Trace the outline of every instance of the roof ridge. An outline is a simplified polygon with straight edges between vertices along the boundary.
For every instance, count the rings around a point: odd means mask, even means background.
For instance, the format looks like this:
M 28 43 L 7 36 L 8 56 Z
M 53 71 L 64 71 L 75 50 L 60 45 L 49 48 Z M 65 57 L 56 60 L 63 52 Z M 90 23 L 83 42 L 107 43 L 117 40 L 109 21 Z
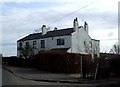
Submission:
M 29 34 L 29 35 L 18 40 L 17 42 L 22 41 L 31 40 L 38 39 L 51 37 L 60 36 L 71 35 L 72 31 L 73 33 L 73 28 L 64 28 L 66 29 L 61 29 L 57 30 L 49 31 L 44 35 L 41 34 L 43 33 L 37 33 Z

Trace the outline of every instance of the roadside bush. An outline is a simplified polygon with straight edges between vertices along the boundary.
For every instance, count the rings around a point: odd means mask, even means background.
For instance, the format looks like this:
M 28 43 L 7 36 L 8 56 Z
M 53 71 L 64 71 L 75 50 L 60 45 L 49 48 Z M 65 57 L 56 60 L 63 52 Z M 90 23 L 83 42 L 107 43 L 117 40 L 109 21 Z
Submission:
M 97 76 L 97 79 L 108 79 L 112 77 L 120 77 L 120 66 L 119 68 L 120 64 L 120 55 L 112 54 L 105 54 L 107 53 L 103 54 L 99 57 L 101 58 L 96 59 L 96 63 L 99 64 Z
M 110 60 L 111 72 L 112 72 L 114 77 L 120 77 L 120 55 L 115 55 L 117 56 L 111 56 L 109 62 Z
M 35 61 L 36 60 L 35 64 L 38 69 L 39 69 L 55 72 L 63 72 L 67 73 L 80 72 L 80 59 L 82 55 L 83 61 L 83 73 L 85 73 L 84 77 L 85 75 L 91 71 L 91 64 L 92 66 L 91 56 L 89 55 L 84 55 L 72 53 L 52 52 L 48 52 L 44 53 L 40 53 L 34 56 Z
M 4 64 L 7 64 L 11 66 L 23 66 L 23 63 L 24 59 L 23 58 L 11 57 L 3 57 Z

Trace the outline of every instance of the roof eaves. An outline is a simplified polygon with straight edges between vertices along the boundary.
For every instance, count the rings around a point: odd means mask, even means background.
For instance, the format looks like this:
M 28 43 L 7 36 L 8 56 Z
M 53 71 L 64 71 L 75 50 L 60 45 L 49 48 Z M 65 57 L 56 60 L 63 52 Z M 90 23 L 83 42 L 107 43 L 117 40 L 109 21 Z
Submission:
M 37 39 L 45 38 L 52 37 L 60 36 L 71 35 L 72 31 L 73 33 L 72 29 L 74 28 L 66 28 L 68 29 L 63 29 L 52 31 L 47 32 L 47 34 L 43 35 L 42 34 L 42 33 L 29 34 L 29 35 L 17 41 L 17 42 L 22 41 L 30 40 Z

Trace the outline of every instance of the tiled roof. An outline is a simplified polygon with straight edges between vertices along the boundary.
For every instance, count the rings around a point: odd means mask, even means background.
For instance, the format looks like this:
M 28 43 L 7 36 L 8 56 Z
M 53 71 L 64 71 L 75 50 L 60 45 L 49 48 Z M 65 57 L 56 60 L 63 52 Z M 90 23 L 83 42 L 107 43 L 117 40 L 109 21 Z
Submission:
M 72 31 L 73 33 L 73 28 L 66 28 L 68 29 L 63 29 L 57 30 L 49 31 L 44 35 L 41 34 L 43 33 L 37 33 L 31 34 L 19 40 L 18 41 L 18 42 L 21 41 L 31 40 L 38 39 L 51 37 L 60 36 L 71 35 Z

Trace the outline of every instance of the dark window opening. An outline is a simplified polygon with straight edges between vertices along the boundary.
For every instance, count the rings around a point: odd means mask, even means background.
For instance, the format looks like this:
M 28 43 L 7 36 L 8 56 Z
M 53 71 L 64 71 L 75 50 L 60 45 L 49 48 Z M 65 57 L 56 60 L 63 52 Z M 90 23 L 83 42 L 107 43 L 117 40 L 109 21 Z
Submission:
M 19 43 L 19 47 L 22 47 L 22 43 Z
M 86 42 L 84 40 L 84 46 L 86 46 Z
M 45 48 L 45 40 L 41 40 L 41 48 Z
M 57 39 L 57 45 L 64 45 L 65 41 L 64 43 L 64 39 Z
M 36 41 L 33 41 L 33 46 L 34 46 L 38 43 Z
M 26 42 L 26 46 L 29 46 L 29 42 Z

